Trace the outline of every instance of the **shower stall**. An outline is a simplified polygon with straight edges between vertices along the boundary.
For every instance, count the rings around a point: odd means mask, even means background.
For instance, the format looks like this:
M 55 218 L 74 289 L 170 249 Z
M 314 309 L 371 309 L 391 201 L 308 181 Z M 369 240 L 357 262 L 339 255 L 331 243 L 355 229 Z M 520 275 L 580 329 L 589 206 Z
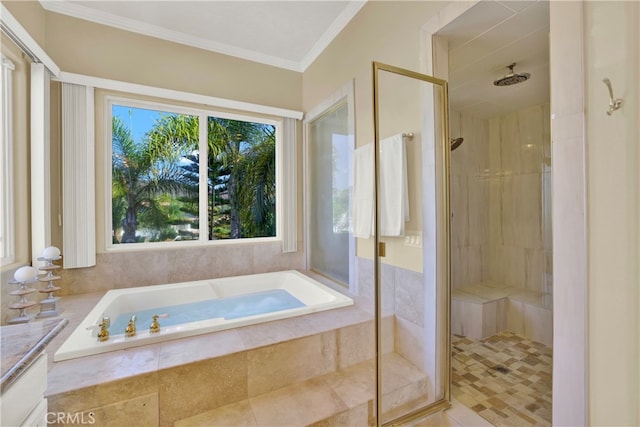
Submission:
M 552 291 L 551 167 L 549 117 L 549 104 L 542 104 L 487 119 L 455 111 L 451 115 L 452 133 L 463 135 L 466 143 L 451 154 L 451 214 L 452 218 L 451 255 L 453 374 L 453 396 L 495 424 L 551 425 L 552 313 Z

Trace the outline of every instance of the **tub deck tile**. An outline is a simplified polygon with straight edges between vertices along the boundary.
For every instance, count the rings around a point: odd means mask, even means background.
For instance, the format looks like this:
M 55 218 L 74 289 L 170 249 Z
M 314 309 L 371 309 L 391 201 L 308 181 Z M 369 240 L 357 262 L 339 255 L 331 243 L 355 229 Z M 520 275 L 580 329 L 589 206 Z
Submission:
M 244 351 L 246 348 L 239 334 L 235 330 L 219 331 L 214 334 L 207 334 L 201 335 L 163 342 L 159 344 L 159 369 L 166 369 L 213 358 Z
M 159 363 L 159 344 L 105 353 L 93 356 L 79 358 L 56 362 L 48 374 L 48 383 L 47 394 L 52 395 L 82 388 L 157 372 Z

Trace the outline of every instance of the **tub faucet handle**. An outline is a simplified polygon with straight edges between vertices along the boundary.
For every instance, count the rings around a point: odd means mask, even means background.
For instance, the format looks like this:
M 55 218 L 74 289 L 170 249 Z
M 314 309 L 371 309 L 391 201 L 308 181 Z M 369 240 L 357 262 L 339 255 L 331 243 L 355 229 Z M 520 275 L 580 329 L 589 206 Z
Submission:
M 153 320 L 149 328 L 151 334 L 152 333 L 156 333 L 160 332 L 160 325 L 158 321 L 158 319 L 159 315 L 154 315 L 152 316 Z
M 158 318 L 162 317 L 163 318 L 170 316 L 167 314 L 156 315 L 158 314 L 152 316 L 153 320 L 149 328 L 150 333 L 156 333 L 160 332 L 160 325 L 158 321 Z
M 136 319 L 137 321 L 136 315 L 133 315 L 130 320 L 124 332 L 127 337 L 131 337 L 136 335 Z
M 102 321 L 98 326 L 100 330 L 97 336 L 98 341 L 103 342 L 108 340 L 109 338 L 109 333 L 108 328 L 110 325 L 110 321 L 108 317 L 104 317 Z

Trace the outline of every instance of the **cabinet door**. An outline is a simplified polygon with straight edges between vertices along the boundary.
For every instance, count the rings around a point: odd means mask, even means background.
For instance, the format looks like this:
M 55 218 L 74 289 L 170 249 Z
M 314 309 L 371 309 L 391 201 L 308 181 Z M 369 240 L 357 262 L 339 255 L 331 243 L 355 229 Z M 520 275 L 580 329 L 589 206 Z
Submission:
M 44 393 L 46 388 L 47 374 L 47 357 L 43 351 L 32 363 L 2 394 L 2 403 L 0 425 L 5 426 L 21 426 L 32 413 L 44 400 Z

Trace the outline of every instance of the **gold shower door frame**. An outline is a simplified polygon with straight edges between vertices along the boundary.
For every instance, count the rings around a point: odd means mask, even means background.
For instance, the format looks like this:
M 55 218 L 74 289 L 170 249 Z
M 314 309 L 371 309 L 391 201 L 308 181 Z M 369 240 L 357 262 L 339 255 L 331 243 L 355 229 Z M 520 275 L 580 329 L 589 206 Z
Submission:
M 375 170 L 374 189 L 375 198 L 374 245 L 374 257 L 375 325 L 376 382 L 376 418 L 378 426 L 400 425 L 446 409 L 450 407 L 451 374 L 450 261 L 450 240 L 449 173 L 450 167 L 448 85 L 447 81 L 409 70 L 374 61 L 373 66 L 374 151 L 374 166 Z M 440 227 L 436 233 L 436 259 L 436 265 L 444 270 L 437 274 L 436 304 L 437 313 L 436 329 L 437 343 L 445 347 L 435 351 L 442 358 L 436 366 L 441 379 L 441 397 L 433 402 L 396 418 L 382 423 L 382 404 L 383 400 L 382 387 L 382 301 L 381 278 L 381 257 L 385 256 L 385 245 L 380 239 L 380 219 L 378 203 L 380 166 L 380 99 L 379 76 L 380 72 L 386 72 L 432 84 L 442 89 L 440 96 L 434 93 L 434 112 L 433 123 L 434 127 L 436 180 L 440 187 L 440 198 L 436 189 L 436 222 Z M 440 150 L 436 149 L 439 143 Z

